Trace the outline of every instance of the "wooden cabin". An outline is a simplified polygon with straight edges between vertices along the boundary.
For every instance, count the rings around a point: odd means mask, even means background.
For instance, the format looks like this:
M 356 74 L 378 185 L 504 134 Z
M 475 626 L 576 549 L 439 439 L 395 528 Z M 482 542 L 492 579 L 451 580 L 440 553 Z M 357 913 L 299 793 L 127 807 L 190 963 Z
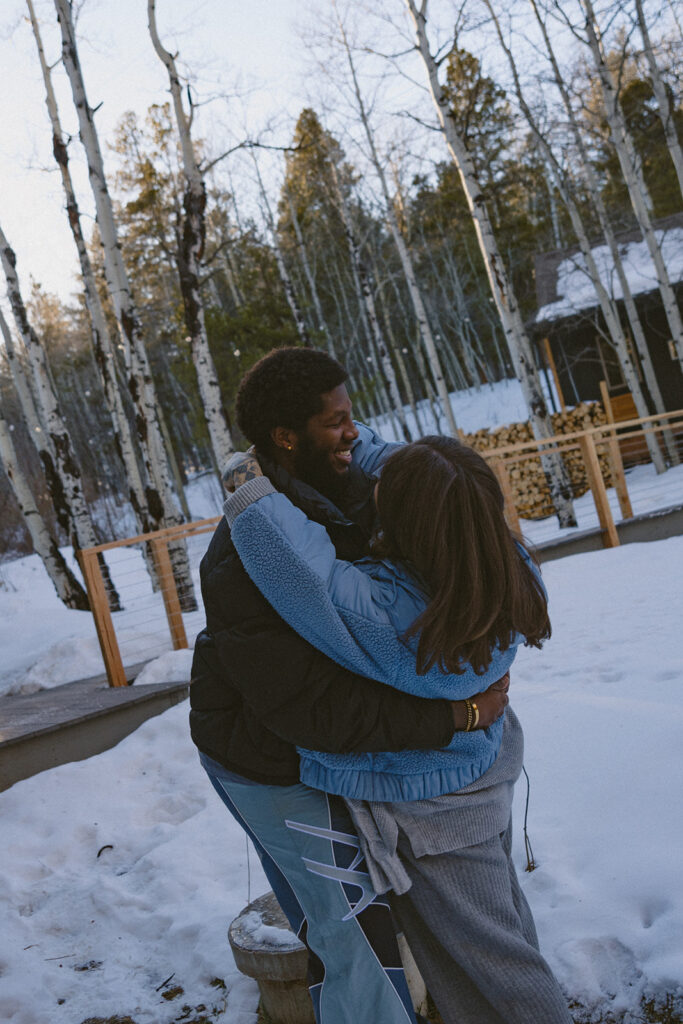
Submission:
M 535 274 L 538 309 L 529 326 L 542 358 L 554 374 L 561 403 L 572 406 L 582 401 L 608 399 L 616 421 L 637 416 L 631 394 L 627 387 L 618 361 L 609 341 L 593 284 L 587 272 L 584 258 L 578 247 L 538 254 L 535 259 Z M 652 261 L 638 229 L 617 234 L 625 271 L 637 308 L 666 411 L 683 409 L 683 376 L 664 311 Z M 676 292 L 679 308 L 683 317 L 683 212 L 657 221 L 656 226 L 670 279 Z M 594 245 L 592 252 L 603 283 L 616 302 L 626 334 L 630 338 L 630 327 L 623 301 L 620 284 L 608 246 L 602 240 Z M 631 346 L 651 411 L 655 413 L 645 385 L 639 359 Z

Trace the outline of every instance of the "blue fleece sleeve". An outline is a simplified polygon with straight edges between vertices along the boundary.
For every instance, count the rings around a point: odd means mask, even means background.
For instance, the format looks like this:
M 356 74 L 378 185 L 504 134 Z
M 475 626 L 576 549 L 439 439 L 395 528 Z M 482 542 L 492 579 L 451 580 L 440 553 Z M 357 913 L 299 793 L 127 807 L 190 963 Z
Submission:
M 337 559 L 334 547 L 323 526 L 310 520 L 281 493 L 274 491 L 263 496 L 240 511 L 232 523 L 232 540 L 247 573 L 272 606 L 298 633 L 324 653 L 349 669 L 385 682 L 391 682 L 392 673 L 388 665 L 377 660 L 372 644 L 366 647 L 360 644 L 341 616 L 338 606 L 351 605 L 358 613 L 357 627 L 367 617 L 393 631 L 383 607 L 389 597 L 386 584 L 373 579 L 352 564 Z
M 503 653 L 496 651 L 487 672 L 478 676 L 468 664 L 462 674 L 445 674 L 436 666 L 423 676 L 416 673 L 415 644 L 409 646 L 402 640 L 388 610 L 395 600 L 396 580 L 376 579 L 355 565 L 337 559 L 334 548 L 323 526 L 310 520 L 282 494 L 254 483 L 251 504 L 246 496 L 240 501 L 240 489 L 225 505 L 231 525 L 233 542 L 248 575 L 281 617 L 314 646 L 345 667 L 415 695 L 456 700 L 477 693 L 504 674 L 515 656 L 516 644 Z
M 363 471 L 372 476 L 380 474 L 382 465 L 393 452 L 402 445 L 396 442 L 386 442 L 376 432 L 366 425 L 359 422 L 354 421 L 359 433 L 358 437 L 352 449 L 353 460 Z

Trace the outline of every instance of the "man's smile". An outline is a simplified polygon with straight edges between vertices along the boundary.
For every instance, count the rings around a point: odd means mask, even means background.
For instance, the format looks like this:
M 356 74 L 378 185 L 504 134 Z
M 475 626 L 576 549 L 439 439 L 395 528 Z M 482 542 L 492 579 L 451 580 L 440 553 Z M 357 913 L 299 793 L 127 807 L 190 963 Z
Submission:
M 335 462 L 346 468 L 351 465 L 352 459 L 351 447 L 344 447 L 335 450 L 333 454 Z

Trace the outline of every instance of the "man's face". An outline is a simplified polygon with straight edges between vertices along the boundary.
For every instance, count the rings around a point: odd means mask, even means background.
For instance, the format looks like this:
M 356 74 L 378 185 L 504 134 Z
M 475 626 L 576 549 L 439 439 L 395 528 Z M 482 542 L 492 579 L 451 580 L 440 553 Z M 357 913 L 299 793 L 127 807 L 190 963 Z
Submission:
M 296 475 L 313 486 L 324 494 L 330 492 L 334 495 L 343 489 L 344 479 L 351 464 L 351 445 L 358 436 L 358 431 L 351 418 L 351 403 L 345 385 L 341 384 L 334 389 L 321 395 L 323 406 L 321 412 L 308 419 L 305 430 L 299 436 L 294 456 Z

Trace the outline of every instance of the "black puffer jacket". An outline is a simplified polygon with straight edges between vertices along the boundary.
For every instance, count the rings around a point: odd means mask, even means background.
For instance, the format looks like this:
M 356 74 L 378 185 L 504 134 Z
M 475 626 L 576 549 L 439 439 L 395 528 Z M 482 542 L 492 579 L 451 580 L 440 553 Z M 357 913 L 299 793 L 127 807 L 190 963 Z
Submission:
M 454 732 L 448 701 L 420 699 L 344 670 L 303 640 L 275 613 L 246 574 L 232 544 L 225 519 L 219 525 L 199 569 L 208 625 L 197 638 L 192 672 L 190 725 L 196 747 L 229 769 L 259 783 L 289 785 L 298 780 L 298 756 L 294 745 L 332 752 L 358 752 L 445 747 Z M 314 519 L 324 522 L 341 558 L 361 557 L 370 534 L 372 477 L 354 481 L 353 522 L 318 494 L 314 502 L 290 480 L 284 481 L 280 470 L 267 474 Z

